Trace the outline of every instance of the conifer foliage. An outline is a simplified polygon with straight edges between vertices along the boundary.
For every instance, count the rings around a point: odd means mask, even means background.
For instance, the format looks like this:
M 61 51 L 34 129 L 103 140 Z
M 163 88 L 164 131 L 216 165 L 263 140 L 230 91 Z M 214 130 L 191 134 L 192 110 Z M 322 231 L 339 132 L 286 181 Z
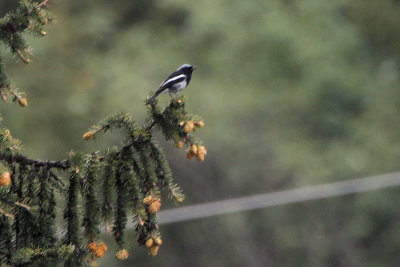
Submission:
M 55 266 L 58 262 L 68 266 L 97 265 L 96 259 L 101 258 L 108 249 L 106 244 L 100 240 L 99 235 L 102 227 L 113 236 L 119 248 L 115 255 L 118 260 L 125 260 L 128 256 L 128 245 L 124 233 L 128 219 L 133 218 L 136 228 L 138 244 L 147 248 L 150 255 L 156 256 L 162 242 L 156 215 L 162 205 L 161 191 L 165 189 L 178 204 L 185 199 L 179 187 L 174 181 L 164 153 L 153 136 L 153 131 L 158 128 L 167 140 L 171 140 L 178 148 L 187 147 L 186 155 L 188 159 L 195 157 L 200 161 L 204 160 L 206 149 L 190 133 L 203 126 L 203 122 L 199 117 L 186 113 L 184 97 L 173 98 L 165 109 L 161 109 L 155 100 L 148 108 L 148 117 L 143 126 L 137 125 L 129 113 L 118 113 L 112 115 L 90 128 L 83 136 L 84 141 L 95 139 L 112 130 L 121 130 L 126 138 L 123 146 L 89 154 L 78 152 L 70 152 L 68 158 L 58 161 L 32 159 L 22 154 L 20 142 L 12 136 L 9 130 L 4 128 L 0 129 L 0 265 L 23 266 Z M 47 1 L 39 3 L 23 0 L 16 11 L 8 14 L 0 21 L 0 39 L 22 62 L 29 63 L 31 55 L 29 48 L 23 38 L 23 34 L 28 33 L 44 36 L 46 32 L 42 28 L 52 19 L 51 15 L 46 9 Z M 0 63 L 0 91 L 4 102 L 10 97 L 22 107 L 27 106 L 27 99 L 12 86 L 4 71 L 4 65 Z M 62 198 L 64 227 L 55 224 L 55 220 L 58 215 L 56 211 L 56 197 Z

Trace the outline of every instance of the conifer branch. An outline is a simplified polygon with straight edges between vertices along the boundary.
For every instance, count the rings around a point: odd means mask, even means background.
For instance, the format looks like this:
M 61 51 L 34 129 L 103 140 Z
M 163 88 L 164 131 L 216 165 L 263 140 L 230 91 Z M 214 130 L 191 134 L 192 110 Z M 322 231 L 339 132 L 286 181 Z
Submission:
M 24 33 L 28 32 L 35 35 L 45 36 L 44 26 L 49 22 L 52 21 L 52 16 L 44 7 L 48 5 L 48 0 L 40 3 L 33 2 L 29 0 L 21 0 L 18 7 L 14 12 L 10 12 L 0 19 L 0 40 L 4 45 L 10 49 L 13 54 L 23 62 L 27 64 L 31 62 L 32 53 L 30 48 L 23 38 Z M 4 70 L 4 65 L 0 59 L 0 92 L 1 98 L 6 102 L 8 95 L 14 95 L 14 100 L 19 103 L 19 105 L 23 107 L 27 105 L 27 100 L 20 94 L 16 90 L 11 88 L 11 84 Z
M 0 129 L 0 160 L 2 173 L 0 179 L 0 236 L 4 242 L 0 242 L 0 264 L 27 265 L 36 265 L 45 260 L 54 265 L 61 261 L 67 266 L 78 266 L 85 262 L 95 265 L 95 260 L 102 257 L 108 247 L 99 238 L 99 227 L 102 220 L 113 236 L 120 249 L 116 254 L 117 259 L 123 260 L 128 257 L 124 235 L 128 214 L 133 215 L 139 245 L 146 247 L 152 256 L 156 256 L 162 243 L 160 231 L 157 220 L 157 213 L 162 207 L 161 190 L 166 190 L 178 204 L 184 200 L 184 196 L 180 188 L 173 179 L 170 167 L 163 151 L 154 137 L 155 130 L 159 129 L 166 139 L 172 141 L 177 148 L 187 147 L 186 158 L 196 157 L 199 161 L 203 161 L 206 151 L 199 141 L 189 134 L 205 125 L 200 117 L 186 113 L 185 108 L 185 97 L 176 97 L 163 110 L 159 107 L 156 100 L 147 106 L 149 115 L 141 127 L 137 125 L 131 114 L 122 112 L 111 115 L 91 127 L 83 136 L 84 140 L 96 139 L 111 130 L 120 130 L 126 135 L 122 146 L 87 154 L 80 152 L 70 152 L 67 158 L 60 160 L 44 160 L 30 158 L 22 153 L 20 141 L 12 137 L 8 129 Z M 23 37 L 25 32 L 44 35 L 43 27 L 51 20 L 50 14 L 43 8 L 48 4 L 48 0 L 38 3 L 22 0 L 18 9 L 6 15 L 0 22 L 0 41 L 25 63 L 29 63 L 31 55 L 30 50 Z M 27 106 L 27 101 L 24 95 L 12 86 L 6 75 L 0 57 L 0 94 L 4 102 L 10 97 L 22 106 Z M 54 231 L 55 226 L 56 190 L 61 193 L 58 197 L 65 199 L 64 217 L 66 232 L 61 240 Z
M 59 161 L 41 160 L 29 158 L 19 152 L 8 149 L 0 149 L 0 160 L 10 165 L 12 174 L 12 191 L 17 194 L 18 199 L 22 199 L 26 196 L 34 196 L 37 190 L 38 199 L 26 206 L 20 205 L 14 211 L 15 218 L 14 227 L 18 234 L 16 241 L 21 247 L 28 235 L 24 231 L 25 227 L 31 223 L 29 218 L 35 215 L 23 214 L 19 208 L 34 207 L 38 205 L 39 211 L 38 216 L 40 223 L 35 226 L 38 238 L 35 242 L 41 246 L 54 239 L 52 228 L 49 219 L 54 216 L 54 198 L 53 188 L 57 188 L 62 192 L 66 193 L 67 207 L 63 215 L 67 222 L 67 232 L 64 239 L 67 244 L 73 244 L 76 248 L 76 256 L 69 256 L 66 262 L 73 264 L 81 261 L 88 252 L 82 244 L 78 234 L 81 230 L 79 226 L 78 198 L 78 190 L 82 194 L 84 210 L 83 222 L 84 234 L 89 243 L 93 260 L 105 251 L 99 249 L 97 245 L 99 220 L 101 216 L 108 226 L 112 221 L 112 231 L 115 239 L 121 249 L 118 255 L 122 258 L 126 257 L 124 234 L 128 212 L 133 213 L 134 220 L 137 224 L 138 243 L 148 248 L 151 255 L 156 256 L 160 245 L 148 245 L 152 242 L 161 242 L 156 214 L 161 208 L 161 189 L 166 189 L 178 204 L 185 200 L 181 189 L 173 180 L 171 170 L 163 152 L 153 137 L 153 129 L 160 129 L 164 134 L 167 140 L 172 139 L 177 144 L 184 141 L 187 145 L 191 156 L 196 156 L 200 161 L 204 160 L 205 150 L 200 144 L 195 142 L 188 133 L 202 126 L 202 121 L 198 120 L 194 121 L 194 116 L 187 114 L 183 108 L 185 103 L 180 99 L 172 99 L 170 104 L 162 112 L 158 106 L 152 105 L 147 122 L 144 127 L 137 127 L 130 114 L 126 113 L 118 113 L 112 115 L 90 128 L 90 131 L 83 136 L 85 140 L 97 138 L 111 129 L 122 129 L 126 134 L 126 144 L 120 148 L 116 147 L 107 151 L 88 154 L 77 152 L 71 152 L 68 158 Z M 62 172 L 69 171 L 70 175 L 68 188 L 64 184 L 63 179 L 54 174 L 52 168 Z M 193 124 L 189 130 L 184 125 Z M 36 190 L 33 185 L 39 183 Z M 97 196 L 102 191 L 102 198 Z

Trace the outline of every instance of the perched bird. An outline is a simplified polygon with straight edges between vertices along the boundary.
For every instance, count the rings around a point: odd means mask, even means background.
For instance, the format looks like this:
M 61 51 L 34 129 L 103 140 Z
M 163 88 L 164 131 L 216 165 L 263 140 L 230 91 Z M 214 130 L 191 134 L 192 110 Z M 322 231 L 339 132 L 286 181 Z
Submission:
M 191 78 L 192 72 L 197 68 L 188 64 L 184 64 L 181 66 L 164 80 L 159 87 L 152 97 L 151 97 L 147 100 L 146 105 L 151 103 L 159 94 L 163 92 L 176 93 L 184 89 L 189 85 Z

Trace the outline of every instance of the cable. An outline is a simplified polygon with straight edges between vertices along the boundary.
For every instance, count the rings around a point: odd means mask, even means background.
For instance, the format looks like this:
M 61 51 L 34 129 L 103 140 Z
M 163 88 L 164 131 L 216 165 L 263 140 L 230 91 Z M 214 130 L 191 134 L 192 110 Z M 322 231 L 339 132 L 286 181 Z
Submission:
M 374 190 L 391 187 L 400 186 L 400 172 L 397 172 L 364 178 L 360 178 L 327 184 L 311 186 L 288 190 L 230 199 L 202 204 L 193 205 L 180 208 L 166 210 L 158 212 L 158 219 L 160 224 L 165 224 L 185 221 L 238 212 L 269 207 L 320 199 Z M 132 223 L 127 227 L 133 227 Z

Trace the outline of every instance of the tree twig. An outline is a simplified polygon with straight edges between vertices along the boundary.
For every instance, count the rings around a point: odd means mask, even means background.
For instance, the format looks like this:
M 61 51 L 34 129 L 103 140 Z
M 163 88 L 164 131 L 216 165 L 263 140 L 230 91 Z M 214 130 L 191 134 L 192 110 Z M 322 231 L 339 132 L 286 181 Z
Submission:
M 28 210 L 32 209 L 31 208 L 31 207 L 27 205 L 17 201 L 16 200 L 15 205 L 16 205 L 24 208 Z
M 57 182 L 61 184 L 64 189 L 65 187 L 65 185 L 59 177 L 58 179 L 58 176 L 54 174 L 50 169 L 49 172 L 49 173 L 52 178 Z
M 15 215 L 6 212 L 6 211 L 0 208 L 0 213 L 4 215 L 9 218 L 12 218 L 13 220 L 14 216 Z
M 48 1 L 49 0 L 44 0 L 44 1 L 38 4 L 37 7 L 41 7 L 42 6 L 47 5 Z
M 27 165 L 34 165 L 38 167 L 41 167 L 46 166 L 49 168 L 66 169 L 70 167 L 70 165 L 68 159 L 66 159 L 59 161 L 44 160 L 34 159 L 29 158 L 20 154 L 9 155 L 5 155 L 4 151 L 2 154 L 0 151 L 0 159 L 3 160 L 7 161 L 8 163 L 12 163 L 16 162 L 20 164 Z

